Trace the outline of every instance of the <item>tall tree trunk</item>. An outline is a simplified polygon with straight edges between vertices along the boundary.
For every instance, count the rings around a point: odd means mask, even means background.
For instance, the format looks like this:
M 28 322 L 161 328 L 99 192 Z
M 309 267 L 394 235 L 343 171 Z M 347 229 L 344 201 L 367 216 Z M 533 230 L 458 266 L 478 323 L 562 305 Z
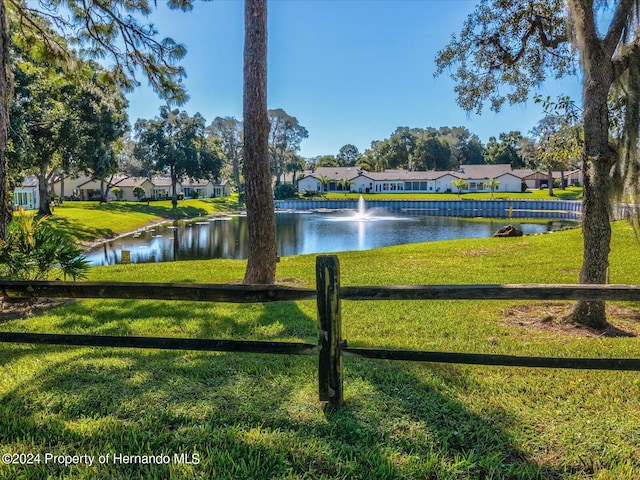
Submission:
M 554 180 L 551 168 L 550 169 L 549 167 L 547 176 L 548 188 L 548 194 L 550 197 L 554 196 Z
M 233 176 L 236 186 L 238 190 L 238 193 L 242 193 L 244 189 L 240 178 L 240 169 L 239 160 L 236 156 L 232 162 Z
M 583 115 L 585 144 L 583 154 L 583 165 L 584 179 L 582 221 L 583 245 L 583 262 L 579 278 L 581 284 L 605 284 L 607 280 L 611 234 L 610 215 L 610 171 L 618 155 L 609 144 L 609 119 L 607 99 L 613 76 L 612 63 L 604 55 L 598 42 L 590 42 L 582 53 L 582 60 L 584 69 L 583 90 L 584 111 Z M 607 324 L 604 301 L 578 301 L 570 316 L 571 321 L 596 329 L 605 329 Z
M 176 209 L 178 204 L 177 193 L 177 175 L 174 167 L 172 165 L 171 170 L 171 174 L 172 196 L 172 209 Z
M 11 76 L 9 65 L 9 46 L 8 23 L 8 15 L 4 0 L 0 0 L 0 66 L 1 70 L 0 75 L 0 240 L 6 240 L 7 226 L 11 218 L 12 211 L 8 177 L 8 161 L 7 152 L 9 125 L 9 107 L 11 84 Z
M 274 204 L 269 167 L 269 150 L 268 146 L 269 124 L 267 113 L 267 0 L 245 0 L 244 88 L 243 97 L 245 176 L 245 197 L 246 203 L 249 245 L 247 266 L 244 279 L 244 284 L 270 284 L 275 282 L 276 260 L 276 237 Z
M 38 177 L 38 183 L 40 202 L 39 209 L 38 213 L 44 215 L 51 215 L 50 200 L 48 186 L 48 180 L 46 170 L 46 166 L 41 165 L 39 170 Z

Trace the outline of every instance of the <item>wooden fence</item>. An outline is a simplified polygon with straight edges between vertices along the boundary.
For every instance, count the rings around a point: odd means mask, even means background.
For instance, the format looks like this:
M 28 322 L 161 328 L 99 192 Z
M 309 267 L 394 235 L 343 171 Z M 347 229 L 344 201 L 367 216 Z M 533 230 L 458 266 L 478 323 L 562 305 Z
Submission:
M 342 338 L 341 317 L 342 300 L 370 301 L 393 300 L 457 300 L 461 299 L 558 300 L 619 300 L 640 301 L 640 285 L 434 285 L 412 286 L 363 286 L 341 287 L 339 262 L 335 255 L 317 256 L 316 267 L 316 290 L 273 285 L 263 286 L 200 284 L 117 283 L 93 282 L 0 281 L 0 292 L 5 299 L 52 298 L 107 298 L 173 300 L 244 303 L 258 303 L 280 301 L 316 300 L 318 316 L 318 343 L 173 338 L 0 332 L 0 342 L 90 346 L 168 349 L 304 355 L 318 355 L 319 400 L 328 402 L 334 408 L 343 404 L 343 357 L 353 357 L 395 360 L 484 365 L 557 368 L 640 371 L 640 359 L 562 358 L 377 349 L 348 347 Z

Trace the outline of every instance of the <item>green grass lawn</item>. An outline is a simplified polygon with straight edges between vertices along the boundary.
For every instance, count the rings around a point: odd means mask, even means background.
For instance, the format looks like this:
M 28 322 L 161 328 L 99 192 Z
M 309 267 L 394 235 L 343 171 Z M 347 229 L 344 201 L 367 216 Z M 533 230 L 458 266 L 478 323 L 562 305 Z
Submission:
M 510 478 L 637 479 L 640 475 L 640 377 L 638 372 L 604 372 L 410 363 L 344 358 L 346 405 L 339 411 L 327 410 L 317 397 L 317 358 L 307 357 L 0 344 L 0 453 L 40 454 L 41 464 L 0 466 L 0 478 L 53 478 L 76 479 L 110 478 L 205 479 L 215 478 L 496 479 Z M 342 302 L 344 336 L 351 346 L 528 355 L 640 358 L 638 337 L 577 336 L 576 331 L 531 327 L 516 314 L 529 303 L 512 301 L 389 301 L 367 302 Z M 577 229 L 521 238 L 460 240 L 340 253 L 342 285 L 576 282 L 581 258 L 581 231 Z M 3 331 L 303 341 L 316 342 L 316 305 L 311 301 L 248 305 L 98 299 L 78 301 L 0 325 Z M 230 259 L 92 268 L 91 281 L 191 282 L 241 282 L 246 262 Z M 610 276 L 611 283 L 639 283 L 640 247 L 628 225 L 614 223 Z M 315 276 L 315 256 L 282 257 L 277 274 L 280 283 L 312 287 Z M 44 463 L 44 454 L 109 456 L 111 460 L 91 466 Z M 169 464 L 147 465 L 113 462 L 113 454 L 169 456 Z M 640 332 L 640 306 L 622 304 L 630 313 L 616 323 L 622 330 Z M 173 454 L 197 455 L 198 464 L 177 464 Z M 540 302 L 535 318 L 542 320 L 553 307 Z
M 343 198 L 357 199 L 361 195 L 367 200 L 411 199 L 432 200 L 439 200 L 468 199 L 473 200 L 484 199 L 488 200 L 492 198 L 497 199 L 521 199 L 544 200 L 578 200 L 582 198 L 582 187 L 569 187 L 563 190 L 561 189 L 554 189 L 554 196 L 549 196 L 548 189 L 534 190 L 528 190 L 522 193 L 512 192 L 495 192 L 493 196 L 489 193 L 463 193 L 459 196 L 455 193 L 389 193 L 373 193 L 369 194 L 349 193 L 347 194 L 335 192 L 327 193 L 325 198 L 332 199 L 345 199 Z
M 75 239 L 82 242 L 92 241 L 103 238 L 107 238 L 132 231 L 143 226 L 169 219 L 192 218 L 240 209 L 237 194 L 229 197 L 186 200 L 179 201 L 178 208 L 173 209 L 170 200 L 164 201 L 155 201 L 148 204 L 144 202 L 110 202 L 106 203 L 92 202 L 66 202 L 55 208 L 50 221 L 54 223 L 57 229 L 69 234 Z

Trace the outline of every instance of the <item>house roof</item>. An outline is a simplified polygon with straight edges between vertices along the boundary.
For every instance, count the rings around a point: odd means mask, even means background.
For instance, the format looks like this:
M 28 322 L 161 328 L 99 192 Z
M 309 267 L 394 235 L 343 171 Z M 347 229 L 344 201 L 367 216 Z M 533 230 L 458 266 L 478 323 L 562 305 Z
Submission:
M 449 172 L 441 171 L 417 171 L 395 170 L 388 170 L 383 172 L 363 172 L 362 175 L 377 181 L 416 181 L 435 180 L 450 174 Z
M 130 178 L 123 174 L 115 174 L 110 181 L 112 186 L 121 186 L 122 182 Z M 78 185 L 78 188 L 81 188 L 89 184 L 94 183 L 98 183 L 101 181 L 98 179 L 90 179 L 85 182 Z
M 118 183 L 117 186 L 122 187 L 133 187 L 140 186 L 147 181 L 151 181 L 146 177 L 127 177 Z
M 461 165 L 457 171 L 452 172 L 455 176 L 466 180 L 469 179 L 486 179 L 499 177 L 507 173 L 512 173 L 511 164 L 496 164 L 494 165 Z
M 520 178 L 535 179 L 548 179 L 548 171 L 519 170 L 515 171 L 516 172 L 528 172 Z M 565 177 L 579 175 L 581 171 L 578 168 L 573 170 L 563 172 Z M 560 171 L 552 171 L 552 178 L 561 178 L 562 174 Z
M 196 180 L 196 179 L 189 178 L 179 182 L 183 187 L 203 187 L 209 184 L 209 183 L 213 183 L 211 180 L 207 179 L 200 179 Z
M 536 172 L 530 169 L 513 169 L 511 173 L 516 176 L 522 179 L 531 175 Z
M 25 177 L 20 186 L 25 188 L 29 188 L 38 187 L 39 185 L 39 181 L 37 176 L 33 175 L 28 175 L 30 176 Z
M 350 179 L 356 178 L 360 174 L 365 173 L 365 171 L 359 168 L 355 167 L 318 167 L 312 172 L 308 173 L 305 177 L 310 176 L 315 178 L 326 177 L 332 180 L 338 181 L 345 178 Z

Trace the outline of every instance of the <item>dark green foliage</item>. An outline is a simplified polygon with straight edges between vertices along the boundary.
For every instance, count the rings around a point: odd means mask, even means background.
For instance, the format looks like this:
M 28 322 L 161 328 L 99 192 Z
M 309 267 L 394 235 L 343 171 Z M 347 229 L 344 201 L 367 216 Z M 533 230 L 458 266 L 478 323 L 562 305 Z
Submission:
M 531 89 L 540 85 L 552 69 L 559 77 L 575 71 L 577 62 L 568 39 L 569 33 L 564 0 L 532 0 L 525 2 L 518 0 L 482 0 L 464 24 L 459 35 L 454 34 L 449 42 L 438 54 L 436 60 L 436 76 L 451 68 L 451 76 L 456 82 L 457 103 L 465 110 L 480 113 L 485 102 L 489 102 L 492 110 L 499 111 L 506 101 L 510 104 L 525 102 Z
M 484 158 L 487 164 L 510 164 L 515 169 L 524 168 L 525 162 L 520 152 L 521 148 L 520 144 L 523 139 L 522 134 L 518 131 L 514 131 L 507 133 L 500 133 L 498 141 L 494 136 L 490 137 L 486 147 Z
M 12 149 L 10 157 L 12 171 L 33 173 L 39 177 L 41 202 L 40 213 L 50 215 L 48 187 L 54 174 L 84 171 L 96 179 L 102 180 L 117 171 L 118 167 L 114 144 L 124 133 L 127 121 L 126 108 L 127 102 L 122 91 L 112 83 L 104 81 L 105 70 L 94 62 L 86 62 L 74 57 L 75 66 L 73 72 L 40 57 L 31 45 L 24 44 L 17 35 L 14 44 L 14 55 L 13 70 L 15 95 L 11 107 L 11 133 Z M 100 196 L 105 201 L 108 191 L 103 191 Z
M 285 183 L 275 186 L 274 191 L 274 199 L 281 199 L 294 198 L 296 195 L 295 189 L 293 185 Z
M 205 137 L 205 119 L 198 113 L 191 117 L 185 111 L 171 110 L 167 107 L 163 106 L 158 117 L 150 120 L 142 119 L 137 120 L 134 127 L 136 144 L 134 148 L 134 155 L 143 163 L 153 164 L 153 170 L 170 174 L 172 183 L 172 200 L 175 208 L 177 204 L 177 180 L 186 178 L 199 179 L 209 179 L 219 177 L 222 164 L 223 154 L 215 137 Z
M 484 155 L 485 149 L 479 138 L 463 127 L 420 128 L 398 127 L 388 139 L 372 142 L 371 148 L 365 151 L 364 155 L 359 159 L 358 164 L 368 170 L 383 171 L 387 169 L 430 170 L 452 170 L 463 164 L 481 164 L 485 163 Z
M 287 159 L 296 154 L 300 147 L 301 141 L 309 136 L 306 128 L 300 124 L 297 118 L 288 114 L 282 109 L 267 110 L 270 124 L 269 139 L 269 146 L 270 166 L 271 172 L 276 178 L 276 183 L 280 183 L 282 176 L 286 170 Z
M 347 144 L 340 148 L 339 152 L 336 158 L 341 166 L 355 166 L 360 159 L 361 155 L 358 149 L 355 145 L 351 144 Z
M 242 192 L 244 187 L 241 179 L 243 166 L 243 130 L 242 123 L 233 117 L 216 117 L 213 121 L 207 128 L 208 134 L 221 140 L 221 148 L 225 158 L 226 163 L 225 167 L 230 168 L 232 177 L 235 183 L 238 192 Z

